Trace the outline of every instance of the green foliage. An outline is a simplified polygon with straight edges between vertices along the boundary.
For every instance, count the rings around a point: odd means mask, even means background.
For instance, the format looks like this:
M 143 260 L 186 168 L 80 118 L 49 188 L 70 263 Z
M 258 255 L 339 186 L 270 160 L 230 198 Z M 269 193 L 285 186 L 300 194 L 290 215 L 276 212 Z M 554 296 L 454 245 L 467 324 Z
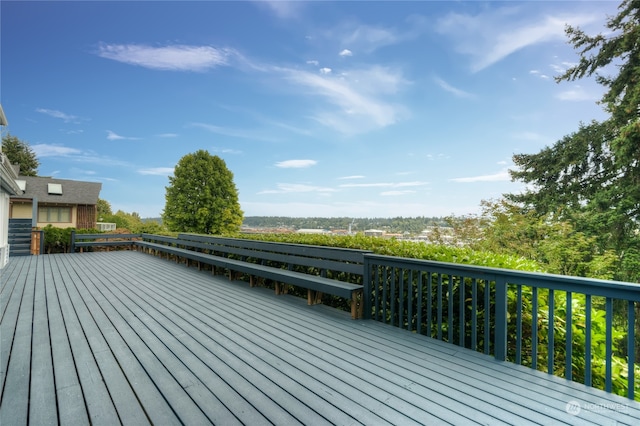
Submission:
M 107 201 L 99 198 L 97 204 L 97 209 L 98 221 L 105 222 L 104 217 L 113 215 L 112 209 L 110 203 Z
M 240 234 L 235 237 L 266 241 L 314 245 L 323 246 L 367 250 L 377 254 L 393 256 L 445 262 L 458 263 L 518 270 L 533 271 L 542 271 L 542 267 L 534 261 L 517 256 L 501 253 L 495 253 L 487 251 L 475 250 L 469 247 L 461 247 L 421 243 L 412 241 L 365 236 L 361 234 L 346 236 L 319 234 Z
M 238 193 L 233 180 L 233 174 L 228 170 L 224 161 L 219 156 L 211 156 L 206 150 L 200 150 L 194 153 L 186 155 L 180 159 L 174 170 L 174 176 L 169 177 L 169 184 L 166 188 L 166 204 L 162 217 L 164 222 L 169 230 L 179 232 L 193 232 L 207 234 L 224 234 L 237 232 L 242 224 L 243 214 L 238 201 Z
M 39 162 L 34 152 L 30 147 L 28 143 L 8 134 L 2 138 L 2 151 L 7 157 L 11 165 L 20 165 L 20 174 L 24 176 L 37 176 L 37 170 L 39 166 Z
M 46 254 L 57 253 L 69 253 L 71 242 L 71 235 L 72 231 L 87 233 L 92 233 L 99 232 L 96 230 L 77 230 L 74 228 L 57 228 L 50 224 L 43 228 L 44 234 L 44 250 Z
M 579 125 L 579 130 L 536 154 L 516 154 L 513 159 L 519 169 L 512 172 L 512 178 L 530 184 L 530 190 L 522 194 L 507 194 L 508 199 L 520 203 L 540 215 L 569 222 L 575 231 L 584 233 L 587 239 L 595 238 L 599 253 L 611 257 L 610 250 L 618 256 L 616 279 L 640 281 L 634 250 L 640 243 L 637 232 L 640 228 L 640 88 L 639 80 L 640 58 L 640 0 L 624 0 L 619 7 L 619 13 L 607 20 L 605 34 L 590 36 L 578 28 L 568 27 L 567 32 L 570 42 L 581 56 L 579 62 L 557 78 L 557 81 L 570 81 L 594 75 L 597 82 L 606 89 L 601 102 L 610 116 L 605 121 Z M 604 66 L 608 72 L 615 70 L 613 75 L 599 75 Z

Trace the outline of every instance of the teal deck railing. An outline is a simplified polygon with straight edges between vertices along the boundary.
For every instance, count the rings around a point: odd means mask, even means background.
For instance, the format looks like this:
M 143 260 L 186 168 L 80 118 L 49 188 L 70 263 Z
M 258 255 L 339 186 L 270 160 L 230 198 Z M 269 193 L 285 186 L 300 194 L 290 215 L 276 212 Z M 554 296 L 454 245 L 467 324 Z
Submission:
M 364 295 L 364 313 L 372 319 L 494 356 L 497 360 L 514 362 L 612 392 L 623 393 L 630 399 L 640 399 L 638 354 L 639 348 L 640 284 L 618 282 L 454 264 L 370 254 L 365 256 Z

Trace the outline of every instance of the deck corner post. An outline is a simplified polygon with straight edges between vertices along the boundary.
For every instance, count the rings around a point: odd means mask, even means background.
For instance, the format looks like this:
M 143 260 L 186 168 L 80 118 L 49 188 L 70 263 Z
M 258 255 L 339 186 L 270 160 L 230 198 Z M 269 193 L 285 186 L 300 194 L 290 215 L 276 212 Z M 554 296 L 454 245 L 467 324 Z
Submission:
M 362 312 L 361 319 L 371 319 L 371 263 L 367 255 L 368 254 L 364 254 L 363 267 L 363 291 L 361 296 Z
M 495 329 L 494 352 L 494 357 L 500 361 L 506 361 L 507 355 L 507 320 L 508 316 L 507 289 L 506 277 L 498 276 L 495 282 L 496 287 L 495 298 Z
M 75 247 L 76 235 L 76 231 L 74 230 L 71 231 L 70 251 L 71 253 L 75 253 Z

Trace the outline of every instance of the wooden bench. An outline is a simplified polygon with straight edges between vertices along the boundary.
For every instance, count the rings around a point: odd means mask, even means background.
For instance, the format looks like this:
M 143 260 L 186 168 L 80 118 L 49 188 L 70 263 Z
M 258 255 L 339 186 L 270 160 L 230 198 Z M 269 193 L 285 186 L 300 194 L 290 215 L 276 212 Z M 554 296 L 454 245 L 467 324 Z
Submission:
M 276 294 L 285 294 L 289 284 L 307 289 L 307 300 L 310 305 L 322 303 L 322 294 L 329 294 L 350 300 L 352 318 L 360 318 L 362 314 L 362 284 L 351 281 L 362 281 L 364 257 L 366 251 L 295 244 L 267 242 L 252 240 L 206 236 L 191 234 L 179 234 L 177 238 L 147 234 L 142 234 L 142 241 L 136 241 L 136 246 L 156 254 L 167 254 L 190 261 L 211 265 L 215 273 L 217 267 L 228 270 L 230 280 L 236 279 L 239 273 L 249 275 L 249 285 L 253 286 L 260 280 L 273 280 Z
M 140 238 L 140 234 L 83 234 L 72 231 L 71 236 L 71 253 L 75 252 L 77 247 L 82 252 L 85 247 L 116 246 L 133 247 L 135 239 Z

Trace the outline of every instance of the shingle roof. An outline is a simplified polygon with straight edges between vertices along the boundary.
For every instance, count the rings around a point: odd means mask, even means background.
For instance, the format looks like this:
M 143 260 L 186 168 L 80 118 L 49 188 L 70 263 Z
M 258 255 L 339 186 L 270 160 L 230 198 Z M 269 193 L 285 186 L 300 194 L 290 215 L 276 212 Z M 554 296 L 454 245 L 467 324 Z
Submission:
M 82 204 L 93 205 L 97 204 L 102 184 L 101 183 L 59 179 L 48 177 L 41 177 L 19 176 L 17 180 L 22 180 L 26 182 L 25 192 L 21 195 L 15 197 L 28 198 L 37 198 L 39 203 L 53 203 L 76 204 Z M 62 195 L 51 195 L 48 191 L 48 183 L 58 184 L 62 186 Z

